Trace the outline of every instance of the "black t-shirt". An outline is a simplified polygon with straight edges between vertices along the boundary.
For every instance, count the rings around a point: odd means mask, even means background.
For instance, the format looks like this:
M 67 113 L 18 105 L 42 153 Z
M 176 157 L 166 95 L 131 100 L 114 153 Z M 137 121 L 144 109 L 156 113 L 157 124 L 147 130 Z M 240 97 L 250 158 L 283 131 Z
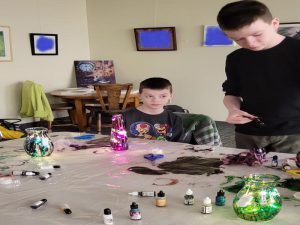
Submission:
M 300 41 L 287 36 L 281 43 L 274 47 L 266 50 L 258 51 L 253 51 L 241 48 L 228 55 L 226 62 L 226 71 L 227 79 L 223 84 L 223 89 L 226 95 L 230 95 L 237 96 L 242 98 L 241 109 L 251 114 L 261 117 L 266 126 L 262 127 L 258 126 L 255 122 L 240 125 L 236 125 L 236 131 L 242 133 L 253 135 L 267 135 L 265 136 L 296 134 L 300 134 Z
M 165 109 L 161 114 L 153 115 L 144 113 L 140 111 L 135 108 L 130 110 L 123 113 L 124 121 L 125 126 L 127 131 L 128 137 L 137 137 L 149 139 L 166 140 L 176 142 L 180 142 L 183 134 L 183 126 L 181 118 L 169 111 Z

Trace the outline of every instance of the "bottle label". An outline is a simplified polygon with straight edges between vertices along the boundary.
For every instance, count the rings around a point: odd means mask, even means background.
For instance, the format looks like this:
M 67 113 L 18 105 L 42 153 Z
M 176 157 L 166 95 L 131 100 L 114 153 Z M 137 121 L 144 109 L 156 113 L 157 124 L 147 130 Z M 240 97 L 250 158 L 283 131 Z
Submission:
M 113 223 L 113 216 L 111 215 L 105 215 L 103 216 L 104 222 L 104 224 L 108 225 L 112 225 Z
M 140 220 L 141 218 L 141 213 L 139 212 L 132 212 L 131 210 L 130 214 L 130 218 L 133 220 Z
M 212 213 L 212 206 L 202 206 L 201 211 L 203 214 L 208 214 Z
M 143 191 L 142 193 L 141 191 L 141 196 L 144 197 L 154 197 L 155 196 L 155 192 L 151 191 Z
M 193 205 L 194 203 L 194 197 L 189 195 L 186 195 L 184 198 L 184 204 L 187 205 Z

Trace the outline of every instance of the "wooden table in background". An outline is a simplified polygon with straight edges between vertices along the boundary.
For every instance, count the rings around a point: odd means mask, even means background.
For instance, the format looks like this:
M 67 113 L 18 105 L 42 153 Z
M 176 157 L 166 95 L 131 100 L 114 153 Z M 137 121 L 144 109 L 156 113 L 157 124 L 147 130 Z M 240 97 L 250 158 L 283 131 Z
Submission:
M 79 94 L 77 95 L 73 93 L 69 92 L 70 93 L 69 95 L 67 91 L 57 90 L 55 91 L 50 92 L 50 95 L 69 101 L 73 101 L 75 106 L 75 114 L 79 129 L 81 132 L 85 132 L 87 127 L 87 119 L 85 107 L 85 103 L 98 104 L 97 99 L 96 93 L 94 92 L 86 94 Z M 139 95 L 137 91 L 133 91 L 129 98 L 129 104 L 135 107 L 138 107 L 140 103 Z

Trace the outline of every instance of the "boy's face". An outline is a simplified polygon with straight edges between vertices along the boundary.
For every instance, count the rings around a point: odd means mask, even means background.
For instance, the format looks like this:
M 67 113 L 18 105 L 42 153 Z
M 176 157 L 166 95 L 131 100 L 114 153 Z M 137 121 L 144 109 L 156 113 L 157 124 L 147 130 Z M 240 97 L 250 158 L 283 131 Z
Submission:
M 271 22 L 270 24 L 260 19 L 257 20 L 251 24 L 247 26 L 245 26 L 237 30 L 224 30 L 224 32 L 230 39 L 234 40 L 237 44 L 243 48 L 245 48 L 254 51 L 258 51 L 268 49 L 275 46 L 276 45 L 274 42 L 277 35 L 277 29 L 279 25 L 279 20 L 275 17 Z
M 144 106 L 148 107 L 147 108 L 155 110 L 156 109 L 163 109 L 163 108 L 170 100 L 172 96 L 172 95 L 169 88 L 165 89 L 157 90 L 152 89 L 144 88 L 141 93 L 140 96 Z

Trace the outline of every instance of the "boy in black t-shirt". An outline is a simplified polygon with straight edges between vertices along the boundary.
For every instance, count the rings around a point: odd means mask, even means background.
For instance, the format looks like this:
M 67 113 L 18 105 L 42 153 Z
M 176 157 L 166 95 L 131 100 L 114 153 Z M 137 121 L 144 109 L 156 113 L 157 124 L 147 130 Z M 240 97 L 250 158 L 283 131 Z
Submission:
M 148 139 L 167 140 L 169 141 L 180 142 L 183 132 L 183 126 L 181 118 L 169 111 L 164 109 L 164 107 L 170 100 L 172 96 L 172 86 L 169 80 L 163 78 L 157 77 L 153 77 L 145 80 L 140 83 L 139 91 L 141 100 L 142 100 L 143 104 L 136 108 L 130 110 L 123 113 L 124 121 L 125 126 L 129 137 L 138 137 Z
M 300 148 L 300 59 L 300 41 L 290 37 L 285 37 L 277 33 L 279 25 L 279 20 L 273 17 L 267 6 L 258 1 L 246 0 L 248 1 L 238 1 L 227 4 L 219 11 L 217 18 L 219 25 L 226 35 L 237 43 L 241 47 L 227 56 L 226 63 L 226 72 L 227 78 L 223 85 L 223 89 L 225 93 L 224 103 L 228 111 L 227 123 L 236 124 L 236 147 L 250 149 L 255 148 L 265 148 L 269 151 L 274 151 L 290 153 L 297 153 Z

